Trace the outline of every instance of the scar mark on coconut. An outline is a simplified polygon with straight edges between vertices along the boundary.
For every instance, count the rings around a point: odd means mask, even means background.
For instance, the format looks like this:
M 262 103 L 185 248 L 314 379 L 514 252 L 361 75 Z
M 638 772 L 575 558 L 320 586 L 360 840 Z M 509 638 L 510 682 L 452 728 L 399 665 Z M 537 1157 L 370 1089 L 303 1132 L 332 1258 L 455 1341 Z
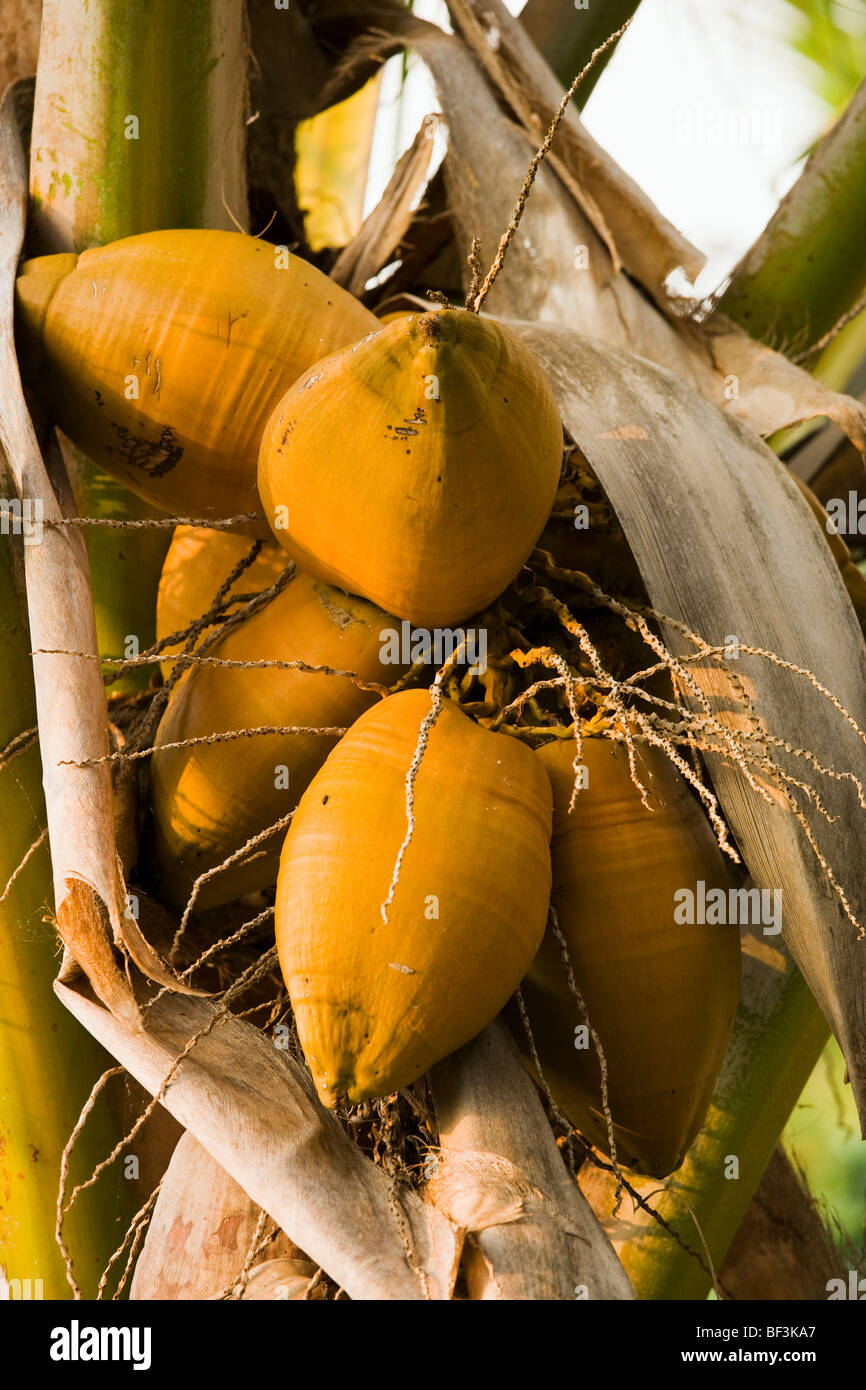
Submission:
M 418 325 L 422 335 L 430 344 L 445 341 L 448 336 L 440 314 L 436 312 L 429 312 L 419 316 Z
M 381 332 L 384 330 L 378 329 L 373 331 L 360 340 L 351 347 L 352 354 L 356 352 L 363 346 L 377 336 Z
M 184 450 L 173 430 L 167 426 L 162 429 L 158 440 L 144 440 L 133 435 L 128 428 L 112 422 L 111 426 L 117 438 L 117 445 L 109 446 L 108 453 L 117 456 L 128 467 L 153 478 L 159 478 L 172 471 L 183 456 Z
M 411 975 L 417 973 L 414 969 L 406 965 L 394 962 L 390 962 L 388 967 L 394 970 L 407 975 Z
M 322 607 L 327 613 L 333 623 L 343 631 L 354 626 L 361 621 L 358 617 L 342 606 L 329 590 L 323 586 L 316 584 L 315 588 L 317 597 Z
M 415 437 L 419 434 L 418 430 L 409 426 L 400 426 L 394 428 L 394 437 L 403 438 Z
M 159 396 L 161 389 L 161 358 L 157 357 L 155 364 L 155 379 L 153 391 L 155 395 Z
M 234 324 L 249 316 L 247 310 L 233 318 L 229 308 L 227 315 L 227 323 L 228 327 L 227 338 L 227 348 L 230 347 L 232 330 Z

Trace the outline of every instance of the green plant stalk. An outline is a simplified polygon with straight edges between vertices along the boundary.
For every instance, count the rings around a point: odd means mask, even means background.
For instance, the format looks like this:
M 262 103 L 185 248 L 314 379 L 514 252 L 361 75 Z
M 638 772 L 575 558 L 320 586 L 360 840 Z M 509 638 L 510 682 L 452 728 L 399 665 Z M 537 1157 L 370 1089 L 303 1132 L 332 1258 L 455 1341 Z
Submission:
M 705 1123 L 680 1169 L 668 1180 L 662 1196 L 658 1196 L 659 1183 L 639 1183 L 644 1195 L 655 1193 L 651 1204 L 691 1247 L 702 1252 L 705 1240 L 714 1270 L 718 1272 L 789 1117 L 829 1037 L 829 1028 L 798 970 L 776 939 L 749 937 L 745 946 L 743 989 L 732 1038 Z M 712 1286 L 709 1274 L 642 1210 L 632 1219 L 629 1209 L 627 1220 L 633 1233 L 618 1250 L 640 1300 L 704 1299 Z
M 45 0 L 31 150 L 31 254 L 83 248 L 166 227 L 247 227 L 244 116 L 247 58 L 242 0 L 151 0 L 134 13 L 125 0 Z M 123 531 L 90 527 L 86 532 L 100 652 L 105 658 L 136 654 L 155 642 L 155 591 L 171 534 L 168 530 Z M 80 455 L 73 457 L 74 486 L 81 515 L 137 521 L 158 514 Z M 111 687 L 118 692 L 146 688 L 153 672 L 140 667 Z
M 578 8 L 568 0 L 529 0 L 519 17 L 527 32 L 566 89 L 589 60 L 594 50 L 635 14 L 641 0 L 592 0 L 583 8 Z M 574 98 L 576 108 L 582 110 L 617 46 L 613 45 L 597 62 L 592 71 L 586 76 Z
M 8 1280 L 10 1297 L 70 1298 L 64 1263 L 54 1237 L 56 1199 L 61 1155 L 92 1085 L 112 1060 L 56 999 L 51 986 L 58 967 L 57 938 L 49 922 L 54 900 L 47 842 L 34 851 L 0 902 L 0 1279 Z M 36 724 L 36 713 L 25 603 L 11 538 L 0 539 L 0 642 L 4 656 L 0 672 L 0 749 Z M 46 821 L 38 744 L 34 743 L 0 768 L 0 894 L 45 829 Z M 105 1179 L 78 1202 L 63 1225 L 79 1284 L 87 1297 L 95 1297 L 99 1276 L 126 1226 L 123 1191 Z M 106 1106 L 100 1102 L 92 1114 L 78 1150 L 73 1153 L 69 1188 L 89 1175 L 88 1158 L 94 1163 L 109 1153 L 117 1138 Z M 6 476 L 2 477 L 3 497 L 13 495 Z
M 856 303 L 866 284 L 866 143 L 866 82 L 862 83 L 843 115 L 816 147 L 801 174 L 752 248 L 737 266 L 717 308 L 754 337 L 792 355 L 816 343 Z

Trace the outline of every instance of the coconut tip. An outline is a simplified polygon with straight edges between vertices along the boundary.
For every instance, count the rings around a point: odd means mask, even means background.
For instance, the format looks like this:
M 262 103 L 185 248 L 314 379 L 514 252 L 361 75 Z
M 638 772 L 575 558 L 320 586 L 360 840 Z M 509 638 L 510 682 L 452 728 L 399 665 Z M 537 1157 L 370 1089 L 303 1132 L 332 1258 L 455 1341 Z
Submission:
M 57 253 L 33 258 L 23 262 L 19 270 L 15 292 L 16 325 L 21 345 L 20 350 L 22 373 L 26 380 L 35 376 L 41 365 L 46 318 L 52 301 L 60 283 L 76 268 L 78 257 L 75 253 Z
M 417 320 L 418 331 L 425 340 L 432 345 L 446 340 L 448 336 L 444 321 L 444 314 L 442 310 L 430 310 L 421 315 Z
M 333 1081 L 326 1076 L 314 1076 L 320 1101 L 326 1109 L 333 1111 L 350 1102 L 352 1098 L 352 1080 L 342 1076 Z

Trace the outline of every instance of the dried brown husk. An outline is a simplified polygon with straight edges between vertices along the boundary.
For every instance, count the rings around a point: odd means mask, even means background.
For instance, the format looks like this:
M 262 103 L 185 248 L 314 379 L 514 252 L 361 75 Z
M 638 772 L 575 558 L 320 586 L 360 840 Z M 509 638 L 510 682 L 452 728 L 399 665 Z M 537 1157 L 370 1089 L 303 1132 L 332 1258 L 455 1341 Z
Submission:
M 381 199 L 346 247 L 342 250 L 330 272 L 331 278 L 354 294 L 360 297 L 368 280 L 383 269 L 387 258 L 400 244 L 410 225 L 416 200 L 425 185 L 434 147 L 437 121 L 436 116 L 427 116 L 422 124 L 412 144 L 399 161 Z
M 162 1181 L 144 1243 L 136 1264 L 130 1292 L 131 1300 L 187 1300 L 238 1296 L 244 1280 L 267 1257 L 269 1261 L 299 1261 L 303 1254 L 278 1230 L 261 1232 L 260 1211 L 242 1188 L 187 1131 L 178 1142 Z M 316 1266 L 309 1264 L 305 1283 L 315 1272 Z

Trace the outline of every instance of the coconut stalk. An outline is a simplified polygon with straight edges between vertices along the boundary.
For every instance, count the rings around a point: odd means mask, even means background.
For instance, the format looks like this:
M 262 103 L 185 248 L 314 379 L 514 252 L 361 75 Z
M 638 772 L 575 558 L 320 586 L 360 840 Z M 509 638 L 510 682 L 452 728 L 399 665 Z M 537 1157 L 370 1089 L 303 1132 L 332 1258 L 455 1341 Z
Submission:
M 35 101 L 31 153 L 32 233 L 41 250 L 80 250 L 138 232 L 176 226 L 234 227 L 227 206 L 242 224 L 246 217 L 244 134 L 246 58 L 243 5 L 236 0 L 191 0 L 180 9 L 169 0 L 149 0 L 146 14 L 132 15 L 123 0 L 45 0 Z
M 0 1279 L 8 1281 L 10 1297 L 70 1298 L 63 1258 L 54 1237 L 57 1178 L 63 1150 L 94 1080 L 110 1063 L 106 1053 L 54 998 L 51 986 L 58 967 L 56 939 L 51 923 L 53 901 L 39 745 L 35 736 L 36 710 L 21 556 L 11 535 L 0 542 L 0 642 L 4 655 L 0 679 L 0 749 L 7 750 L 0 768 Z M 94 1296 L 100 1274 L 119 1238 L 117 1195 L 103 1185 L 74 1210 L 63 1228 L 78 1280 L 86 1296 Z M 99 1107 L 72 1163 L 72 1182 L 82 1181 L 117 1138 L 104 1107 Z M 5 463 L 0 462 L 0 489 L 7 500 L 15 495 Z
M 862 175 L 866 166 L 866 83 L 827 135 L 819 142 L 799 178 L 752 247 L 735 268 L 718 305 L 719 312 L 808 365 L 814 376 L 832 390 L 847 390 L 866 350 L 866 312 L 856 313 L 851 321 L 846 321 L 860 299 L 866 279 L 866 263 L 856 230 L 862 210 Z M 772 440 L 775 451 L 787 453 L 817 432 L 814 422 L 781 433 Z M 803 460 L 791 464 L 807 481 L 813 466 Z M 837 181 L 844 194 L 840 217 L 836 204 Z
M 778 939 L 749 933 L 744 937 L 743 984 L 733 1035 L 705 1123 L 681 1167 L 669 1178 L 660 1193 L 658 1181 L 639 1179 L 634 1186 L 689 1247 L 709 1256 L 709 1269 L 718 1274 L 793 1108 L 826 1043 L 829 1030 L 798 970 Z M 710 1271 L 684 1249 L 643 1209 L 632 1211 L 629 1197 L 624 1198 L 620 1221 L 612 1216 L 617 1183 L 612 1175 L 587 1165 L 580 1173 L 581 1184 L 605 1225 L 640 1299 L 703 1299 L 713 1285 Z
M 566 1168 L 533 1085 L 504 1023 L 496 1019 L 478 1037 L 433 1068 L 432 1081 L 442 1153 L 434 1163 L 426 1193 L 468 1235 L 464 1266 L 470 1298 L 477 1300 L 517 1300 L 632 1299 L 636 1297 L 622 1268 L 583 1195 Z
M 866 247 L 862 233 L 866 212 L 866 81 L 853 96 L 845 112 L 814 149 L 799 179 L 785 196 L 762 234 L 733 271 L 731 282 L 719 301 L 719 311 L 744 327 L 753 336 L 793 354 L 813 345 L 855 304 L 866 285 Z
M 247 58 L 242 0 L 193 0 L 179 8 L 169 0 L 152 0 L 136 19 L 122 0 L 45 0 L 30 155 L 31 219 L 27 235 L 31 255 L 82 249 L 163 227 L 244 228 L 247 216 L 244 126 Z M 100 654 L 109 657 L 136 655 L 155 641 L 155 593 L 170 534 L 169 530 L 86 529 L 85 540 L 92 578 Z M 159 515 L 69 445 L 66 452 L 79 514 L 102 519 L 138 520 Z M 113 689 L 129 691 L 146 687 L 151 671 L 140 668 L 123 676 Z

